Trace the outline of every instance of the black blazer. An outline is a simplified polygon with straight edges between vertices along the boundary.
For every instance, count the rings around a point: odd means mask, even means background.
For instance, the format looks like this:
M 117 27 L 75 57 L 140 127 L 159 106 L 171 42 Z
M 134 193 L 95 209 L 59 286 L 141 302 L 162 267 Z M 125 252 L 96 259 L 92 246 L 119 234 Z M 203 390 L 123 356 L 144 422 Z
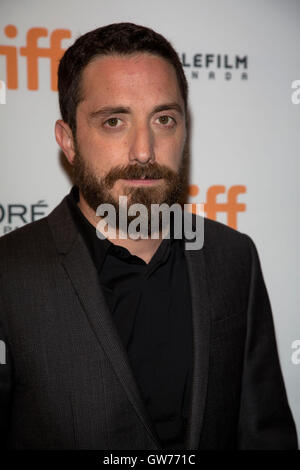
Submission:
M 0 334 L 6 345 L 6 364 L 0 364 L 0 443 L 14 449 L 148 449 L 157 450 L 161 448 L 141 397 L 126 354 L 99 286 L 97 273 L 87 249 L 72 220 L 65 198 L 48 216 L 0 238 Z M 255 246 L 249 237 L 220 223 L 205 219 L 204 247 L 200 250 L 185 251 L 191 291 L 182 293 L 183 297 L 191 295 L 193 314 L 193 349 L 194 353 L 192 395 L 186 449 L 297 449 L 297 440 L 295 426 L 288 403 L 277 351 L 271 309 Z

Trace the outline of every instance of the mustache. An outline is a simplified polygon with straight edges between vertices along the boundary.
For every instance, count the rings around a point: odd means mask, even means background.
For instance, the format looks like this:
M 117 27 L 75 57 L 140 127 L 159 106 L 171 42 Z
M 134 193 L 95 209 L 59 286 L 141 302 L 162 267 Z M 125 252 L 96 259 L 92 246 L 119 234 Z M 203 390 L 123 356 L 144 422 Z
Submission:
M 104 179 L 104 183 L 108 188 L 112 188 L 113 184 L 119 179 L 138 179 L 143 177 L 151 179 L 156 179 L 163 178 L 170 182 L 171 182 L 176 178 L 177 174 L 172 170 L 164 165 L 160 165 L 155 162 L 147 165 L 138 165 L 118 166 L 110 170 Z

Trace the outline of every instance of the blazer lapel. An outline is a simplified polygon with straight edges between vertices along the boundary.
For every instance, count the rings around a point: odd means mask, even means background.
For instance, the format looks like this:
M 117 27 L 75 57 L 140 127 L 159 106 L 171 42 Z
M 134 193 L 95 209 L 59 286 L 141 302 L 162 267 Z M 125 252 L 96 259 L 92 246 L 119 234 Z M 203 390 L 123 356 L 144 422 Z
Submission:
M 105 351 L 136 412 L 157 449 L 161 448 L 159 440 L 142 399 L 130 366 L 127 353 L 120 339 L 112 317 L 109 311 L 103 294 L 99 284 L 97 271 L 91 259 L 88 251 L 72 220 L 66 201 L 64 199 L 61 204 L 48 216 L 48 221 L 54 237 L 58 251 L 62 254 L 62 263 L 71 281 L 83 308 L 87 316 L 92 329 L 102 347 Z
M 204 248 L 200 250 L 185 250 L 185 254 L 188 270 L 191 294 L 193 327 L 193 349 L 194 351 L 193 362 L 192 385 L 190 411 L 187 430 L 186 443 L 186 449 L 198 449 L 205 408 L 207 389 L 209 361 L 210 337 L 210 321 L 211 317 L 210 310 L 210 301 L 207 288 L 207 284 L 205 270 Z

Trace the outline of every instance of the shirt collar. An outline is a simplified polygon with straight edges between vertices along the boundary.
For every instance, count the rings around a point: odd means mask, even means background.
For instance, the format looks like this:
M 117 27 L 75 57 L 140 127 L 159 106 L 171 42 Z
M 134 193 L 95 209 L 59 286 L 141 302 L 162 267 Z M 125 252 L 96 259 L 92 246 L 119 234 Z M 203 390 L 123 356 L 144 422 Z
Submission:
M 92 258 L 94 261 L 99 272 L 103 265 L 103 263 L 108 252 L 120 258 L 133 258 L 137 261 L 135 256 L 130 253 L 126 248 L 116 245 L 107 239 L 101 239 L 97 237 L 95 228 L 83 214 L 78 206 L 79 198 L 79 190 L 77 186 L 73 186 L 68 194 L 67 199 L 71 213 L 78 229 L 86 243 Z M 153 261 L 156 261 L 161 253 L 166 254 L 167 250 L 164 249 L 165 245 L 170 246 L 176 241 L 180 240 L 173 237 L 173 231 L 171 228 L 170 233 L 170 238 L 165 238 L 153 256 Z

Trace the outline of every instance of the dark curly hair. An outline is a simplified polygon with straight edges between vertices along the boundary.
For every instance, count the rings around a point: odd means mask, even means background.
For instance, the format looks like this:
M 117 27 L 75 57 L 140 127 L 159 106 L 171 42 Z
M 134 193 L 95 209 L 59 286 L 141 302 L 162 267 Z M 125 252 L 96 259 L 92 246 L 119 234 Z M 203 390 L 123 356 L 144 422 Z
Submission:
M 76 110 L 77 106 L 81 100 L 81 92 L 80 88 L 82 72 L 87 65 L 97 56 L 117 54 L 120 55 L 129 55 L 134 53 L 145 52 L 160 56 L 165 59 L 174 66 L 185 107 L 185 111 L 187 110 L 188 86 L 184 71 L 178 55 L 170 43 L 161 35 L 149 28 L 131 23 L 113 23 L 93 30 L 79 37 L 72 46 L 67 49 L 60 61 L 58 71 L 58 84 L 59 102 L 62 118 L 70 127 L 74 136 L 76 135 Z

